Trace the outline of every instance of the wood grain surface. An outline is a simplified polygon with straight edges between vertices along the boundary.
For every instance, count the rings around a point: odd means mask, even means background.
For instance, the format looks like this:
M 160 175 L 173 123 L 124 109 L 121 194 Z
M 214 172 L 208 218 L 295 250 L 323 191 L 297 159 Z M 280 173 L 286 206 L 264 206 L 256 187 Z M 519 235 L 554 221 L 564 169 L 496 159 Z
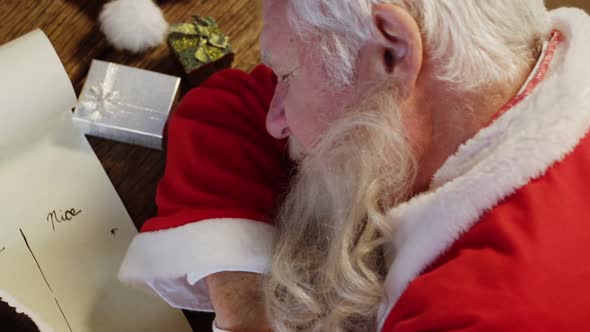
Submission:
M 97 16 L 105 1 L 91 0 L 0 0 L 0 45 L 37 28 L 41 28 L 49 37 L 64 65 L 77 93 L 81 90 L 92 59 L 98 59 L 179 76 L 181 71 L 166 45 L 162 46 L 140 55 L 136 55 L 117 51 L 110 47 L 101 33 L 97 23 Z M 92 146 L 137 227 L 156 212 L 154 201 L 156 185 L 163 173 L 165 156 L 160 152 L 136 146 L 89 137 Z M 223 31 L 230 36 L 232 45 L 236 55 L 234 67 L 245 70 L 251 70 L 259 61 L 258 37 L 262 26 L 260 11 L 260 0 L 168 0 L 159 2 L 169 22 L 188 21 L 193 14 L 214 16 L 218 22 Z M 195 331 L 209 331 L 212 318 L 211 314 L 189 313 L 187 315 Z M 580 6 L 590 10 L 590 0 L 547 0 L 548 6 L 553 7 L 568 5 Z M 187 87 L 183 86 L 182 91 L 186 91 Z

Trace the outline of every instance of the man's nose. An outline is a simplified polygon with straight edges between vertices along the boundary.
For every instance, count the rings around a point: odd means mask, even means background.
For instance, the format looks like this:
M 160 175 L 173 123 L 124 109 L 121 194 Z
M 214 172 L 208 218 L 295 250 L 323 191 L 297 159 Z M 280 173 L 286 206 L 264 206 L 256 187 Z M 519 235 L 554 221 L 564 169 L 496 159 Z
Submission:
M 281 87 L 277 87 L 277 91 L 276 91 L 270 106 L 269 111 L 267 115 L 266 122 L 266 128 L 270 135 L 277 139 L 282 139 L 286 138 L 290 135 L 290 131 L 287 122 L 285 111 L 285 105 L 284 100 L 286 95 Z

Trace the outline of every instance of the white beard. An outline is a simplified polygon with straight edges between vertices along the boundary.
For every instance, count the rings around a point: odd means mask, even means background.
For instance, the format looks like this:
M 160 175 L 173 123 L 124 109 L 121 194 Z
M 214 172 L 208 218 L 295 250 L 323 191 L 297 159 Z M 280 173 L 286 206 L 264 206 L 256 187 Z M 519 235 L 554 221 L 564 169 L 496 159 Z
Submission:
M 281 208 L 278 220 L 279 237 L 271 271 L 265 287 L 266 298 L 275 331 L 335 331 L 346 330 L 362 331 L 374 329 L 375 315 L 383 294 L 382 284 L 381 245 L 390 241 L 393 231 L 385 217 L 387 210 L 407 197 L 414 175 L 414 162 L 402 128 L 399 111 L 391 92 L 380 91 L 373 94 L 360 105 L 351 109 L 341 120 L 337 121 L 307 155 L 303 156 L 301 147 L 294 139 L 290 144 L 290 153 L 300 160 L 299 171 L 292 184 L 291 190 Z

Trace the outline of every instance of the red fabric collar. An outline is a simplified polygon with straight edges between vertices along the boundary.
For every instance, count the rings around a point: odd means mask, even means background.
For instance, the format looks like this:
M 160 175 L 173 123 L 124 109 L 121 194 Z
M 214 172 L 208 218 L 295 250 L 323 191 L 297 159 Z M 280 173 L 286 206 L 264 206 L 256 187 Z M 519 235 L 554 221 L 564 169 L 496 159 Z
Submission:
M 557 49 L 559 45 L 563 40 L 563 36 L 561 32 L 557 30 L 553 30 L 547 48 L 545 51 L 539 67 L 534 75 L 533 79 L 529 81 L 525 89 L 514 97 L 503 106 L 494 116 L 485 127 L 489 126 L 491 124 L 505 113 L 526 99 L 545 78 L 551 65 Z

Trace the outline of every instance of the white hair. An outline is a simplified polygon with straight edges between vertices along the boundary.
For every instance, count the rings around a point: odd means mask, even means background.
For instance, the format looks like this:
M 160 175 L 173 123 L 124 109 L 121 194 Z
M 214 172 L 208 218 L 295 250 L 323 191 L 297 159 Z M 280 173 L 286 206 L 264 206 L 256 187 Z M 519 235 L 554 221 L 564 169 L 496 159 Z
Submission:
M 415 18 L 420 27 L 425 47 L 425 53 L 435 66 L 436 79 L 450 83 L 458 90 L 474 90 L 491 84 L 514 81 L 526 66 L 531 65 L 544 40 L 548 37 L 550 25 L 549 15 L 543 0 L 320 0 L 290 0 L 289 4 L 290 24 L 301 34 L 310 34 L 319 39 L 319 52 L 327 73 L 337 85 L 348 85 L 354 76 L 355 62 L 360 48 L 371 34 L 372 6 L 377 4 L 390 3 L 403 7 Z

